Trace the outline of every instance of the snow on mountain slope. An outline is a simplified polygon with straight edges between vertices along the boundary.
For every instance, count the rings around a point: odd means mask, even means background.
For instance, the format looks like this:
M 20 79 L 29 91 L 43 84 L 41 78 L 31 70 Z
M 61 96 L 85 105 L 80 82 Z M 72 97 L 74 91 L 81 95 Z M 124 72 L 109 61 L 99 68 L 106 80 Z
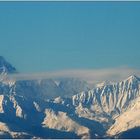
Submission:
M 3 103 L 4 95 L 0 95 L 0 113 L 4 113 L 3 107 Z
M 5 123 L 1 122 L 0 123 L 0 138 L 11 138 L 10 131 L 8 127 Z
M 22 109 L 17 102 L 14 96 L 10 96 L 10 100 L 12 101 L 13 105 L 13 107 L 16 111 L 16 116 L 22 118 L 24 117 Z
M 47 127 L 50 128 L 56 129 L 62 131 L 68 131 L 76 133 L 78 136 L 82 136 L 82 138 L 89 138 L 89 129 L 85 127 L 80 125 L 76 122 L 74 121 L 70 118 L 69 118 L 65 112 L 59 111 L 57 113 L 52 110 L 48 109 L 45 110 L 46 117 L 45 117 L 43 122 L 42 124 Z
M 16 138 L 14 139 L 25 138 L 30 138 L 34 137 L 32 136 L 31 135 L 24 132 L 13 131 L 11 130 L 10 129 L 7 125 L 6 123 L 0 122 L 0 138 L 2 139 L 6 139 L 4 138 L 8 139 L 9 137 L 9 139 Z
M 72 98 L 73 104 L 73 105 L 78 106 L 82 106 L 87 108 L 91 110 L 90 111 L 95 113 L 98 114 L 102 114 L 104 113 L 113 117 L 114 118 L 118 115 L 126 110 L 130 102 L 135 99 L 140 95 L 140 82 L 138 78 L 134 76 L 132 76 L 127 79 L 121 82 L 115 84 L 98 87 L 88 91 L 89 92 L 83 92 L 73 96 Z
M 115 122 L 110 128 L 107 132 L 108 135 L 116 135 L 122 132 L 130 129 L 133 128 L 140 126 L 140 97 L 139 97 L 130 104 L 127 110 L 115 119 Z
M 0 131 L 3 131 L 8 132 L 9 130 L 8 126 L 4 123 L 0 122 Z
M 18 104 L 17 100 L 16 100 L 14 95 L 0 95 L 0 112 L 1 114 L 5 114 L 9 115 L 7 114 L 11 115 L 11 117 L 15 115 L 15 117 L 17 117 L 24 118 L 23 111 L 20 105 Z

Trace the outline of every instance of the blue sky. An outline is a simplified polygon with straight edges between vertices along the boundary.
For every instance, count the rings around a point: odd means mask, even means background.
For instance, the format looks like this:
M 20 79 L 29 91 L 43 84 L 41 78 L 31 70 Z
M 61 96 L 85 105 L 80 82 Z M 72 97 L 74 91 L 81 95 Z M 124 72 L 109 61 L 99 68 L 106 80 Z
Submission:
M 21 72 L 38 72 L 53 71 L 69 69 L 98 69 L 111 68 L 125 66 L 139 69 L 140 67 L 140 2 L 0 2 L 0 55 L 4 56 L 9 61 Z

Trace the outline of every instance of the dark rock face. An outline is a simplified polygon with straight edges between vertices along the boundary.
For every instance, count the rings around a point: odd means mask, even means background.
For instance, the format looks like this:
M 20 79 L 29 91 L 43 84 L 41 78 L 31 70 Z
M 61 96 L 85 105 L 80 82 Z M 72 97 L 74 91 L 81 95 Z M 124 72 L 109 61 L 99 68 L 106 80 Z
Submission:
M 140 127 L 136 127 L 136 128 L 131 129 L 124 132 L 123 132 L 117 136 L 116 137 L 116 138 L 123 139 L 140 139 Z

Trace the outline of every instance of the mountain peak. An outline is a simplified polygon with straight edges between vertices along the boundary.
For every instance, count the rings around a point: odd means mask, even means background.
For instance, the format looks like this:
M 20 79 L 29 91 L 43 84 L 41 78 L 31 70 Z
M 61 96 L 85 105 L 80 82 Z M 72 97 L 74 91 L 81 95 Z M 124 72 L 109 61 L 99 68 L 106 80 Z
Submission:
M 136 75 L 132 75 L 128 77 L 127 80 L 139 80 L 139 79 Z
M 15 68 L 16 67 L 14 67 L 8 62 L 7 62 L 3 56 L 0 56 L 0 73 L 4 73 L 2 72 L 7 73 L 16 73 L 17 72 Z
M 132 82 L 139 82 L 140 80 L 140 78 L 135 75 L 133 75 L 129 76 L 126 80 L 125 78 L 124 82 L 134 83 Z

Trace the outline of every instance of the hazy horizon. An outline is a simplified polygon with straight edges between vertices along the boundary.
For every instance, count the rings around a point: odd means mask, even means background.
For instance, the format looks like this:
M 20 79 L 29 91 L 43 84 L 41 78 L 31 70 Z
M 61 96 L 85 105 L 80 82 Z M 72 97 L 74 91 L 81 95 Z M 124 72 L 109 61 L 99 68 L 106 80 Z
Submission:
M 16 67 L 19 72 L 24 73 L 29 73 L 46 72 L 76 69 L 82 70 L 86 69 L 90 70 L 95 69 L 110 69 L 125 66 L 132 69 L 139 69 L 140 65 L 139 61 L 140 57 L 139 53 L 140 49 L 140 41 L 139 37 L 140 31 L 140 2 L 1 2 L 0 7 L 0 52 L 3 57 Z

